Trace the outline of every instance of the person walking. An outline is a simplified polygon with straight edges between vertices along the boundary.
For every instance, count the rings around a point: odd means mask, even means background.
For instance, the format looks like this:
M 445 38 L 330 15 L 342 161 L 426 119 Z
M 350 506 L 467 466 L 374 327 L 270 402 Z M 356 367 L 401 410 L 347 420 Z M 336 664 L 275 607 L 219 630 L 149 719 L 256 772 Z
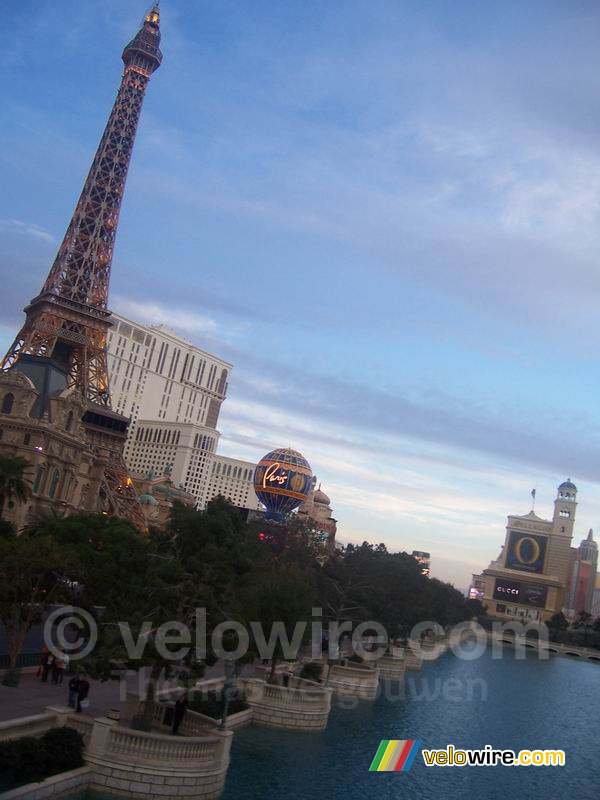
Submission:
M 64 659 L 64 653 L 60 648 L 57 653 L 54 657 L 54 661 L 52 667 L 52 683 L 56 685 L 62 685 L 65 664 Z
M 48 651 L 43 654 L 42 661 L 42 667 L 41 682 L 47 682 L 50 671 L 53 667 L 54 663 L 54 655 Z
M 85 678 L 81 678 L 79 681 L 77 699 L 77 703 L 76 712 L 81 713 L 83 708 L 89 707 L 89 702 L 88 698 L 90 687 L 89 681 Z
M 173 735 L 178 735 L 178 731 L 185 714 L 187 703 L 187 697 L 185 693 L 176 700 L 174 710 L 172 730 Z
M 75 709 L 78 701 L 80 678 L 76 675 L 69 680 L 68 687 L 68 706 Z
M 60 651 L 60 655 L 56 659 L 53 672 L 53 682 L 57 685 L 62 686 L 65 672 L 68 661 L 68 656 L 62 651 Z

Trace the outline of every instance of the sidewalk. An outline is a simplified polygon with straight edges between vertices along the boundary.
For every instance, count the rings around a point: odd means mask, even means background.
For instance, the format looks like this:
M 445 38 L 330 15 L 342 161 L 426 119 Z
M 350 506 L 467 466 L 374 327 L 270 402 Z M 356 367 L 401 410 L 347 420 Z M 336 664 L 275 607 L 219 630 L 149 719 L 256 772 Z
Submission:
M 50 682 L 44 683 L 33 674 L 22 674 L 18 688 L 10 688 L 0 685 L 0 721 L 44 713 L 45 707 L 49 705 L 67 705 L 68 693 L 68 679 L 66 675 L 62 686 L 56 686 Z M 111 681 L 103 682 L 90 680 L 90 689 L 89 696 L 90 706 L 85 713 L 95 717 L 103 715 L 112 708 L 119 708 L 121 704 L 119 700 L 120 688 L 119 681 Z M 132 675 L 128 682 L 132 687 L 137 687 L 137 677 Z

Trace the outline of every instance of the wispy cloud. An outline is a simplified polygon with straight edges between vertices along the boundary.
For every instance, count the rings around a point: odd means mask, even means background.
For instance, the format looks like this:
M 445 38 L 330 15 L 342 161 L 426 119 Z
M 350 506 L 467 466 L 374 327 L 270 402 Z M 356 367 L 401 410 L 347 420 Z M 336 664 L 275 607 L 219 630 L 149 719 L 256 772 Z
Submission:
M 52 234 L 40 226 L 36 224 L 13 219 L 0 219 L 0 232 L 5 233 L 27 236 L 47 242 L 52 243 L 56 240 Z
M 170 308 L 157 303 L 142 302 L 117 295 L 113 297 L 112 305 L 115 310 L 133 319 L 144 323 L 158 325 L 162 324 L 185 333 L 196 334 L 216 333 L 218 326 L 216 321 L 207 316 L 202 314 L 176 308 Z

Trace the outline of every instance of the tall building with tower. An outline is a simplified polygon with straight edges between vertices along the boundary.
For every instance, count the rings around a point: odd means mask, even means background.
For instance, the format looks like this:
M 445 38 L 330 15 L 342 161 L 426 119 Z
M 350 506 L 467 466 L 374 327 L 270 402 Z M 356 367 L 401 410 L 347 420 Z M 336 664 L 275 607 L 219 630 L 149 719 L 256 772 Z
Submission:
M 140 30 L 123 51 L 124 71 L 118 93 L 84 186 L 53 265 L 40 293 L 25 307 L 26 320 L 1 364 L 0 387 L 1 452 L 23 456 L 31 466 L 33 497 L 27 507 L 14 511 L 14 521 L 19 525 L 27 515 L 58 505 L 68 511 L 82 508 L 127 517 L 140 527 L 145 527 L 144 516 L 126 469 L 123 454 L 127 439 L 128 417 L 112 409 L 106 340 L 113 321 L 107 304 L 114 243 L 125 185 L 144 97 L 150 77 L 161 63 L 158 4 L 147 14 Z
M 533 510 L 524 516 L 508 516 L 505 541 L 499 556 L 480 576 L 474 576 L 481 600 L 487 608 L 488 614 L 497 618 L 545 621 L 564 608 L 567 601 L 567 593 L 571 563 L 571 548 L 577 504 L 577 487 L 568 479 L 558 487 L 552 520 L 542 519 Z
M 580 544 L 578 548 L 572 548 L 572 554 L 568 589 L 567 612 L 569 616 L 573 617 L 583 611 L 588 613 L 592 612 L 597 573 L 598 557 L 598 546 L 594 539 L 592 528 L 590 529 L 588 535 Z

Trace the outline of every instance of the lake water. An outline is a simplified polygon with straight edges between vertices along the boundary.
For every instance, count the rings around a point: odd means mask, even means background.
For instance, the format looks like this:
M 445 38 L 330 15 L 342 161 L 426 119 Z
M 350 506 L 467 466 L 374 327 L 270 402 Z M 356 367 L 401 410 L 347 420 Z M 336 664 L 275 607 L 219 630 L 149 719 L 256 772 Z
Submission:
M 374 702 L 360 701 L 356 709 L 341 708 L 335 698 L 327 729 L 321 733 L 297 733 L 250 726 L 235 734 L 224 800 L 277 800 L 283 798 L 364 800 L 368 798 L 419 800 L 475 797 L 487 800 L 521 800 L 525 798 L 596 800 L 600 797 L 600 665 L 560 656 L 541 661 L 531 652 L 522 660 L 516 660 L 514 650 L 507 648 L 502 659 L 493 660 L 490 648 L 480 658 L 466 662 L 449 653 L 425 665 L 420 673 L 407 673 L 404 698 L 392 700 L 382 696 Z M 562 749 L 566 757 L 565 767 L 426 767 L 419 751 L 409 773 L 368 773 L 381 739 L 422 739 L 422 748 L 445 748 L 449 743 L 464 749 L 483 749 L 488 743 L 495 749 Z

